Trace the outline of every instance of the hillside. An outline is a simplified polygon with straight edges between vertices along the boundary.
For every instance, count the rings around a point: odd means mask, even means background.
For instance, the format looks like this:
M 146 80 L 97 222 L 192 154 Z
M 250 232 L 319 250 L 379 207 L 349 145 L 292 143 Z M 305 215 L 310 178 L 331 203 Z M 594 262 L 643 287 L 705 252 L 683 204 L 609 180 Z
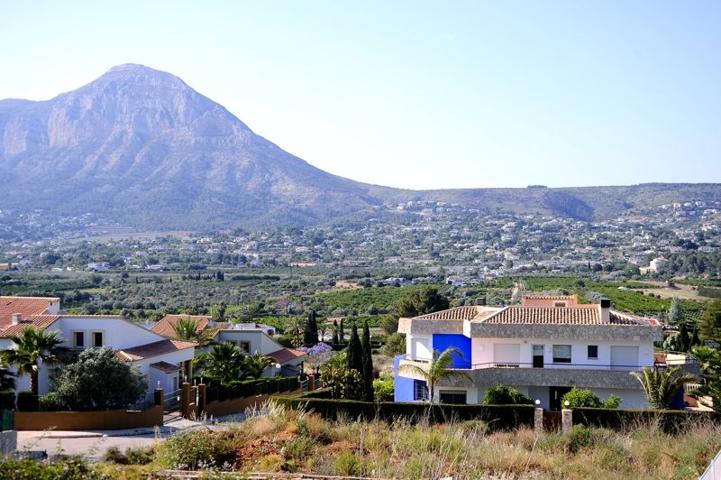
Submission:
M 90 84 L 47 101 L 0 100 L 0 175 L 4 179 L 0 208 L 24 211 L 39 209 L 61 217 L 93 213 L 101 222 L 118 223 L 139 228 L 177 228 L 188 229 L 285 224 L 307 225 L 351 217 L 356 219 L 382 215 L 387 206 L 411 200 L 446 201 L 491 212 L 544 213 L 586 220 L 614 217 L 624 212 L 676 201 L 721 200 L 720 184 L 677 185 L 656 184 L 622 187 L 487 189 L 412 191 L 363 184 L 324 172 L 252 132 L 249 127 L 220 105 L 196 92 L 176 76 L 139 65 L 128 64 L 115 67 Z

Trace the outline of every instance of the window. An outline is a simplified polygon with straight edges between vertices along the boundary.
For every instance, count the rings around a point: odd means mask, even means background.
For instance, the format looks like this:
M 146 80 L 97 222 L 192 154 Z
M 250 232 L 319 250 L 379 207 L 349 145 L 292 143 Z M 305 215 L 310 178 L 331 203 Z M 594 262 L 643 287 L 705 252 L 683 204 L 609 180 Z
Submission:
M 533 368 L 544 368 L 544 345 L 532 345 Z
M 84 348 L 85 346 L 84 336 L 84 332 L 80 331 L 75 331 L 77 332 L 73 332 L 74 346 L 76 348 Z
M 248 341 L 240 341 L 238 345 L 240 349 L 247 353 L 250 353 L 250 342 Z
M 596 345 L 588 345 L 587 350 L 587 358 L 595 360 L 598 359 L 598 346 Z
M 571 363 L 571 352 L 572 348 L 571 345 L 553 345 L 553 363 Z
M 441 390 L 439 393 L 439 397 L 440 403 L 455 404 L 467 404 L 466 391 L 447 391 Z
M 428 388 L 426 382 L 419 380 L 414 380 L 414 400 L 420 400 L 424 401 L 428 400 Z
M 103 332 L 95 331 L 97 332 L 92 332 L 92 346 L 95 347 L 102 347 L 103 345 Z

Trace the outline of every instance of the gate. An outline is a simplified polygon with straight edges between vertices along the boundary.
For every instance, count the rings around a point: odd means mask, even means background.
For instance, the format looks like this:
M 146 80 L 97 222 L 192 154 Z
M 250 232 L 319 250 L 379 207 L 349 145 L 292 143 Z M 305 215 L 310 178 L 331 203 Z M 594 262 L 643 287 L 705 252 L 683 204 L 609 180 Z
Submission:
M 562 411 L 543 411 L 543 422 L 544 430 L 548 432 L 556 432 L 561 430 L 562 424 Z
M 182 389 L 178 389 L 178 390 L 171 392 L 164 396 L 163 403 L 163 407 L 164 413 L 168 413 L 180 410 L 181 400 L 181 395 Z

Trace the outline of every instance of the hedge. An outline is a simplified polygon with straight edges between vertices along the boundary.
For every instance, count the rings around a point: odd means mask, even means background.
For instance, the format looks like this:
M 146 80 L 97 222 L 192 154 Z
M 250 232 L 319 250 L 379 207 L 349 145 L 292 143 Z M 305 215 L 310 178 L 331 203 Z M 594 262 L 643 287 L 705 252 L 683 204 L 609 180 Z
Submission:
M 297 390 L 299 386 L 297 377 L 267 377 L 269 378 L 254 379 L 234 382 L 229 385 L 223 385 L 216 383 L 209 383 L 206 390 L 207 402 L 228 400 L 233 399 L 250 397 L 251 396 L 272 394 L 282 392 Z
M 529 405 L 459 405 L 391 402 L 367 402 L 351 400 L 316 398 L 306 397 L 273 397 L 272 402 L 295 409 L 301 408 L 318 413 L 325 418 L 332 420 L 344 417 L 367 420 L 378 419 L 389 421 L 404 419 L 412 422 L 427 421 L 431 423 L 442 423 L 454 420 L 461 421 L 475 419 L 485 421 L 491 430 L 502 430 L 520 427 L 527 427 L 532 428 L 534 423 L 534 407 Z
M 17 410 L 24 412 L 34 412 L 39 410 L 39 396 L 35 395 L 30 391 L 22 391 L 17 394 Z
M 15 410 L 15 400 L 16 394 L 12 391 L 4 391 L 0 393 L 0 410 Z
M 677 433 L 700 423 L 721 423 L 721 414 L 714 412 L 705 412 L 682 410 L 638 410 L 594 408 L 577 408 L 572 410 L 572 420 L 574 425 L 579 424 L 595 427 L 600 427 L 618 430 L 626 428 L 635 428 L 640 425 L 655 423 L 666 433 Z

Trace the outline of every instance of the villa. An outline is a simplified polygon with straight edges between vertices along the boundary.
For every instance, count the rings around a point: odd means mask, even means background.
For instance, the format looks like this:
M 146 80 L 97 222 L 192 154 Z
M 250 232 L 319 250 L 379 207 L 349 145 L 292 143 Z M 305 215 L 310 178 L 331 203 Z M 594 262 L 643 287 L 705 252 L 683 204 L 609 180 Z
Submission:
M 497 385 L 512 385 L 547 409 L 560 410 L 562 396 L 573 387 L 590 389 L 603 400 L 612 394 L 622 398 L 622 408 L 646 408 L 648 404 L 640 383 L 629 373 L 659 364 L 660 356 L 654 354 L 654 342 L 663 339 L 662 325 L 655 319 L 638 317 L 612 310 L 609 300 L 602 300 L 600 304 L 579 304 L 575 296 L 525 296 L 521 305 L 504 307 L 476 306 L 463 306 L 412 318 L 400 318 L 399 332 L 406 334 L 406 354 L 395 358 L 395 402 L 427 400 L 428 390 L 423 377 L 405 366 L 413 364 L 425 367 L 435 353 L 453 347 L 461 353 L 453 357 L 453 367 L 466 373 L 470 378 L 455 377 L 436 387 L 435 401 L 451 403 L 481 403 L 488 388 Z
M 36 329 L 58 332 L 63 350 L 72 354 L 88 348 L 106 347 L 115 351 L 118 358 L 132 365 L 146 378 L 148 385 L 146 400 L 151 399 L 155 388 L 159 386 L 166 391 L 176 391 L 182 379 L 191 374 L 191 363 L 195 353 L 195 343 L 169 339 L 130 321 L 121 316 L 99 315 L 68 315 L 62 312 L 59 297 L 14 297 L 0 296 L 0 350 L 15 348 L 11 337 L 21 334 L 24 328 L 30 326 Z M 53 366 L 40 363 L 38 391 L 42 396 L 51 390 L 51 374 Z M 16 391 L 30 390 L 30 380 L 28 374 L 17 378 Z
M 284 347 L 270 336 L 275 332 L 274 328 L 263 324 L 220 322 L 213 321 L 211 316 L 205 315 L 166 315 L 152 327 L 152 331 L 158 334 L 171 339 L 175 338 L 175 325 L 182 319 L 189 319 L 195 322 L 197 330 L 206 330 L 211 332 L 213 342 L 231 342 L 249 354 L 260 354 L 271 358 L 276 362 L 264 371 L 263 376 L 270 377 L 279 375 L 284 376 L 297 376 L 301 371 L 306 355 L 305 353 L 291 348 Z

